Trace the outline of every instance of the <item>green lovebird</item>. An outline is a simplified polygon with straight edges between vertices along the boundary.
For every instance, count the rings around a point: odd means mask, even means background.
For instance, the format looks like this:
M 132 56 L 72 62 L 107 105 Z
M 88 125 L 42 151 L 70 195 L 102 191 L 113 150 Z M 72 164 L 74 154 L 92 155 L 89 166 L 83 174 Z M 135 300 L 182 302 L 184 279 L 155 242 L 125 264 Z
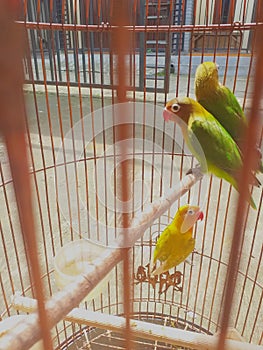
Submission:
M 243 111 L 237 99 L 231 90 L 225 86 L 221 85 L 218 78 L 218 67 L 216 63 L 212 62 L 204 62 L 197 67 L 195 78 L 195 93 L 197 101 L 219 121 L 232 137 L 238 145 L 240 147 L 241 147 L 245 134 L 247 126 L 247 120 Z M 257 162 L 258 164 L 256 169 L 263 173 L 263 165 L 261 159 L 261 153 L 259 149 L 256 149 L 256 153 L 258 158 Z
M 203 172 L 207 171 L 227 181 L 238 191 L 238 174 L 243 165 L 241 154 L 238 146 L 231 136 L 212 114 L 203 108 L 199 103 L 192 99 L 187 97 L 176 98 L 169 101 L 164 109 L 163 116 L 166 121 L 170 120 L 179 123 L 185 140 L 188 147 L 199 162 Z M 255 203 L 247 190 L 248 201 L 255 210 Z M 251 172 L 251 183 L 259 186 L 259 182 Z M 200 152 L 200 146 L 203 153 Z
M 195 246 L 195 240 L 192 236 L 193 231 L 193 227 L 197 220 L 203 220 L 203 213 L 198 206 L 192 206 L 188 204 L 180 207 L 175 215 L 173 221 L 164 230 L 159 237 L 151 260 L 150 269 L 152 271 L 152 275 L 158 275 L 167 271 L 183 262 L 192 252 Z M 160 261 L 160 265 L 156 269 L 156 264 L 157 260 Z

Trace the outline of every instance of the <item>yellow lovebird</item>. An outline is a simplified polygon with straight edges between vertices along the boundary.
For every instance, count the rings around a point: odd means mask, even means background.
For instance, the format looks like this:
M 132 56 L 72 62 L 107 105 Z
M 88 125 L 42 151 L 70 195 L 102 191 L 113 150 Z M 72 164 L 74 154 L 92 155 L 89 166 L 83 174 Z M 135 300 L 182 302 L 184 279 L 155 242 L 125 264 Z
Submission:
M 192 236 L 193 231 L 193 227 L 197 220 L 203 220 L 203 213 L 198 206 L 192 206 L 188 204 L 179 208 L 171 224 L 167 226 L 158 239 L 151 262 L 150 269 L 152 275 L 158 275 L 182 263 L 191 253 L 194 249 L 195 245 L 195 240 Z M 161 263 L 159 267 L 156 268 L 156 263 L 158 259 Z

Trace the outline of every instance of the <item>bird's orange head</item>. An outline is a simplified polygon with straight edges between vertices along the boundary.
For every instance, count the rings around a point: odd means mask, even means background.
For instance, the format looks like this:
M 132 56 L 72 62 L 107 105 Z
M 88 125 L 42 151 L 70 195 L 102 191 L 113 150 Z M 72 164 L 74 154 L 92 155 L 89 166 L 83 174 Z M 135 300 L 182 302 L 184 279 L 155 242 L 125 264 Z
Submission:
M 174 122 L 180 122 L 180 120 L 184 121 L 187 124 L 191 114 L 195 112 L 197 113 L 200 112 L 202 113 L 203 107 L 198 103 L 194 100 L 188 97 L 178 97 L 168 101 L 163 112 L 163 117 L 165 121 L 169 121 L 170 120 Z

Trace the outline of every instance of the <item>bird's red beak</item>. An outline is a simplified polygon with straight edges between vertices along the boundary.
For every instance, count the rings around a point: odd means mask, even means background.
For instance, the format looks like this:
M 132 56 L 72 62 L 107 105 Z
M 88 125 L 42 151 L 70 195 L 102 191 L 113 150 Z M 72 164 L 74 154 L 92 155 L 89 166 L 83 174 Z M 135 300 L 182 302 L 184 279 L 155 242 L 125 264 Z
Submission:
M 204 217 L 204 215 L 202 211 L 200 213 L 199 211 L 198 219 L 196 220 L 201 220 L 202 221 Z
M 163 117 L 166 122 L 170 120 L 170 112 L 165 108 L 163 112 Z

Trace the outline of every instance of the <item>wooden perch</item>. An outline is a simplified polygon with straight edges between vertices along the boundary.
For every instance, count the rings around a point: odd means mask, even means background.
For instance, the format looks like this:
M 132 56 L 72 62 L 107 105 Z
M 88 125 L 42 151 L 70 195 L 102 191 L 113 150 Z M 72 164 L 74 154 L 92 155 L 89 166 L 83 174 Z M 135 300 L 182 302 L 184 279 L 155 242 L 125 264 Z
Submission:
M 142 237 L 146 229 L 151 226 L 154 221 L 170 208 L 173 203 L 185 193 L 198 181 L 202 178 L 202 174 L 197 172 L 193 174 L 186 175 L 182 180 L 174 189 L 170 189 L 167 195 L 156 200 L 145 208 L 145 210 L 135 217 L 132 221 L 130 228 L 123 231 L 116 243 L 117 248 L 108 248 L 99 261 L 95 261 L 86 275 L 81 275 L 77 276 L 75 281 L 64 289 L 53 295 L 45 304 L 46 312 L 51 329 L 85 298 L 88 294 L 111 270 L 114 266 L 122 260 L 122 252 L 123 242 L 130 247 L 134 245 L 137 240 Z M 36 312 L 28 316 L 28 322 L 20 325 L 1 338 L 0 350 L 22 350 L 27 349 L 40 339 L 41 335 L 39 324 L 38 314 Z M 126 235 L 126 239 L 124 241 L 124 235 Z M 129 241 L 126 240 L 129 236 Z
M 193 348 L 199 350 L 215 350 L 218 341 L 217 337 L 174 328 L 131 319 L 131 324 L 132 331 L 136 337 L 167 343 L 174 345 Z M 87 310 L 79 308 L 74 308 L 69 314 L 64 317 L 64 320 L 76 323 L 83 325 L 95 327 L 120 333 L 125 326 L 125 318 Z M 29 313 L 34 312 L 37 308 L 36 300 L 21 296 L 17 292 L 13 299 L 13 307 L 17 310 Z M 226 342 L 225 350 L 263 350 L 263 346 L 256 345 L 228 339 Z

